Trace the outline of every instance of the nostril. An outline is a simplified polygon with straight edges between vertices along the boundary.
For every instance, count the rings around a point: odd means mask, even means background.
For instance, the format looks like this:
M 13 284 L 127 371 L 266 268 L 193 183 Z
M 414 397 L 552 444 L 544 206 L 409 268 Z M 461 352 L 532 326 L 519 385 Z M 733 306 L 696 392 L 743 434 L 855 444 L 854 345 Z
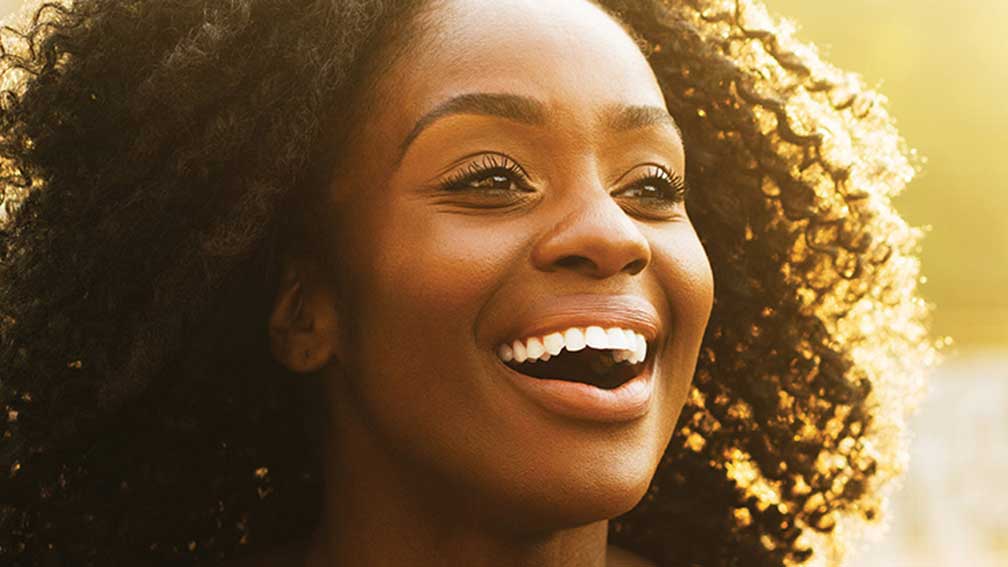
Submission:
M 586 257 L 575 255 L 571 255 L 558 259 L 555 263 L 558 267 L 567 269 L 596 271 L 598 268 L 593 261 Z
M 629 263 L 625 266 L 624 271 L 626 271 L 632 275 L 635 275 L 641 272 L 646 266 L 647 262 L 643 259 L 638 259 Z
M 560 258 L 555 262 L 555 266 L 562 269 L 566 269 L 584 273 L 592 274 L 600 272 L 600 266 L 594 261 L 587 257 L 578 255 L 571 255 Z M 628 263 L 624 266 L 622 271 L 635 275 L 643 271 L 648 262 L 645 259 L 639 258 Z

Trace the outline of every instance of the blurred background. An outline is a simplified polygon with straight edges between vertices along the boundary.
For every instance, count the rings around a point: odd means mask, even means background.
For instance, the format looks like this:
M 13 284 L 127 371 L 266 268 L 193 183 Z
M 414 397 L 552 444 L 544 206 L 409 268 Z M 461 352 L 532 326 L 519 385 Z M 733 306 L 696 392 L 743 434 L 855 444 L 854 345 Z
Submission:
M 931 391 L 914 418 L 909 471 L 891 502 L 888 533 L 879 541 L 867 543 L 849 556 L 846 567 L 1008 567 L 1008 292 L 1008 193 L 1008 133 L 1008 52 L 1003 39 L 1008 26 L 1008 0 L 973 0 L 961 3 L 944 0 L 764 0 L 771 12 L 791 18 L 799 26 L 799 38 L 816 43 L 827 61 L 862 74 L 868 84 L 891 99 L 888 107 L 910 146 L 928 159 L 921 172 L 895 204 L 910 224 L 928 229 L 923 245 L 924 297 L 934 305 L 933 338 L 952 337 L 953 343 L 944 351 L 944 363 L 929 376 Z M 0 0 L 0 17 L 15 9 L 21 0 Z
M 931 391 L 911 423 L 913 438 L 908 472 L 891 502 L 888 534 L 851 554 L 846 567 L 1008 567 L 1008 292 L 1008 103 L 1003 99 L 1008 83 L 1008 51 L 1003 38 L 1008 25 L 1008 2 L 1002 0 L 951 2 L 945 0 L 764 0 L 770 11 L 795 21 L 800 39 L 816 43 L 823 57 L 841 68 L 860 72 L 868 84 L 889 98 L 889 109 L 908 144 L 928 159 L 919 175 L 894 203 L 910 224 L 929 229 L 923 242 L 923 296 L 935 306 L 932 326 L 935 339 L 947 336 L 954 340 L 929 378 Z

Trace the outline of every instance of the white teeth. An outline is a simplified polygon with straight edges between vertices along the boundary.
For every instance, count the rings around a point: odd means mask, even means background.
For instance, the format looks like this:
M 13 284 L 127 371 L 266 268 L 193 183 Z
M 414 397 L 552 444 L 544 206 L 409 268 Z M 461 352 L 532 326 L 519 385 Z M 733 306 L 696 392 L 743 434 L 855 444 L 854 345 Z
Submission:
M 533 337 L 527 340 L 526 347 L 528 358 L 533 359 L 537 359 L 542 356 L 542 354 L 546 352 L 541 340 Z
M 586 329 L 585 336 L 587 346 L 596 349 L 604 349 L 608 348 L 608 339 L 605 332 L 601 327 L 595 326 L 591 326 Z
M 506 362 L 510 362 L 514 357 L 513 350 L 511 346 L 506 344 L 501 344 L 498 350 L 498 354 L 501 359 Z
M 626 349 L 630 347 L 632 343 L 628 343 L 622 330 L 618 328 L 610 328 L 606 330 L 607 341 L 608 343 L 608 348 L 613 349 Z
M 586 348 L 585 336 L 581 329 L 577 328 L 569 328 L 564 334 L 565 346 L 569 352 L 576 352 Z
M 625 329 L 623 331 L 626 342 L 629 348 L 636 344 L 636 338 L 637 334 L 631 330 Z
M 546 351 L 551 355 L 556 355 L 560 353 L 565 344 L 564 335 L 557 333 L 552 333 L 552 334 L 545 336 L 543 340 Z
M 513 361 L 520 364 L 526 362 L 547 361 L 565 349 L 571 352 L 576 352 L 588 347 L 600 350 L 610 350 L 614 362 L 626 361 L 634 365 L 646 359 L 647 345 L 643 335 L 630 330 L 616 327 L 605 329 L 600 326 L 590 326 L 586 328 L 574 327 L 551 333 L 542 337 L 530 337 L 524 340 L 513 341 L 510 345 L 506 344 L 499 345 L 497 353 L 499 358 L 505 362 Z
M 512 347 L 514 359 L 517 363 L 522 363 L 526 361 L 528 357 L 525 345 L 520 341 L 517 340 L 513 342 Z

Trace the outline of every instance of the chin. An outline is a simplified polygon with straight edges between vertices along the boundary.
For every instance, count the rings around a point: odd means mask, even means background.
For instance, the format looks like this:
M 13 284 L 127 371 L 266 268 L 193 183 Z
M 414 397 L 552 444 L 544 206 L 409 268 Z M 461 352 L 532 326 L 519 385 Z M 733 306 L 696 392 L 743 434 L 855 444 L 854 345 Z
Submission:
M 502 513 L 496 520 L 509 529 L 528 534 L 568 529 L 614 518 L 627 513 L 639 503 L 646 493 L 655 471 L 654 467 L 614 467 L 591 471 L 583 469 L 567 472 L 548 479 L 530 475 L 517 485 L 512 480 L 507 494 L 500 497 L 510 504 L 497 507 Z

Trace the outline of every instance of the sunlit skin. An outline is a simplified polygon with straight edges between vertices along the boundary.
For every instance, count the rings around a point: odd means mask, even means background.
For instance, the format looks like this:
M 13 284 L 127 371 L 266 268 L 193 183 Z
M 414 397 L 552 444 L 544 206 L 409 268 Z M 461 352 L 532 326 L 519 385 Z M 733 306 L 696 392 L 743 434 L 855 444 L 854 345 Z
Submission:
M 681 200 L 652 176 L 660 169 L 684 178 L 686 153 L 651 69 L 631 38 L 603 12 L 586 2 L 527 0 L 455 0 L 432 7 L 436 35 L 395 65 L 378 87 L 385 103 L 370 108 L 365 125 L 343 153 L 332 182 L 332 239 L 341 277 L 330 278 L 310 259 L 291 258 L 269 327 L 276 359 L 297 372 L 323 372 L 331 406 L 324 519 L 310 546 L 295 554 L 308 565 L 464 565 L 593 566 L 641 564 L 639 559 L 606 545 L 607 521 L 628 511 L 643 498 L 684 405 L 714 293 L 710 266 Z M 530 402 L 511 385 L 496 349 L 543 306 L 572 296 L 631 297 L 647 301 L 657 313 L 657 338 L 650 344 L 656 391 L 645 416 L 616 423 L 589 422 L 555 415 Z M 441 186 L 469 172 L 474 165 L 504 166 L 512 171 L 487 173 L 452 191 Z

